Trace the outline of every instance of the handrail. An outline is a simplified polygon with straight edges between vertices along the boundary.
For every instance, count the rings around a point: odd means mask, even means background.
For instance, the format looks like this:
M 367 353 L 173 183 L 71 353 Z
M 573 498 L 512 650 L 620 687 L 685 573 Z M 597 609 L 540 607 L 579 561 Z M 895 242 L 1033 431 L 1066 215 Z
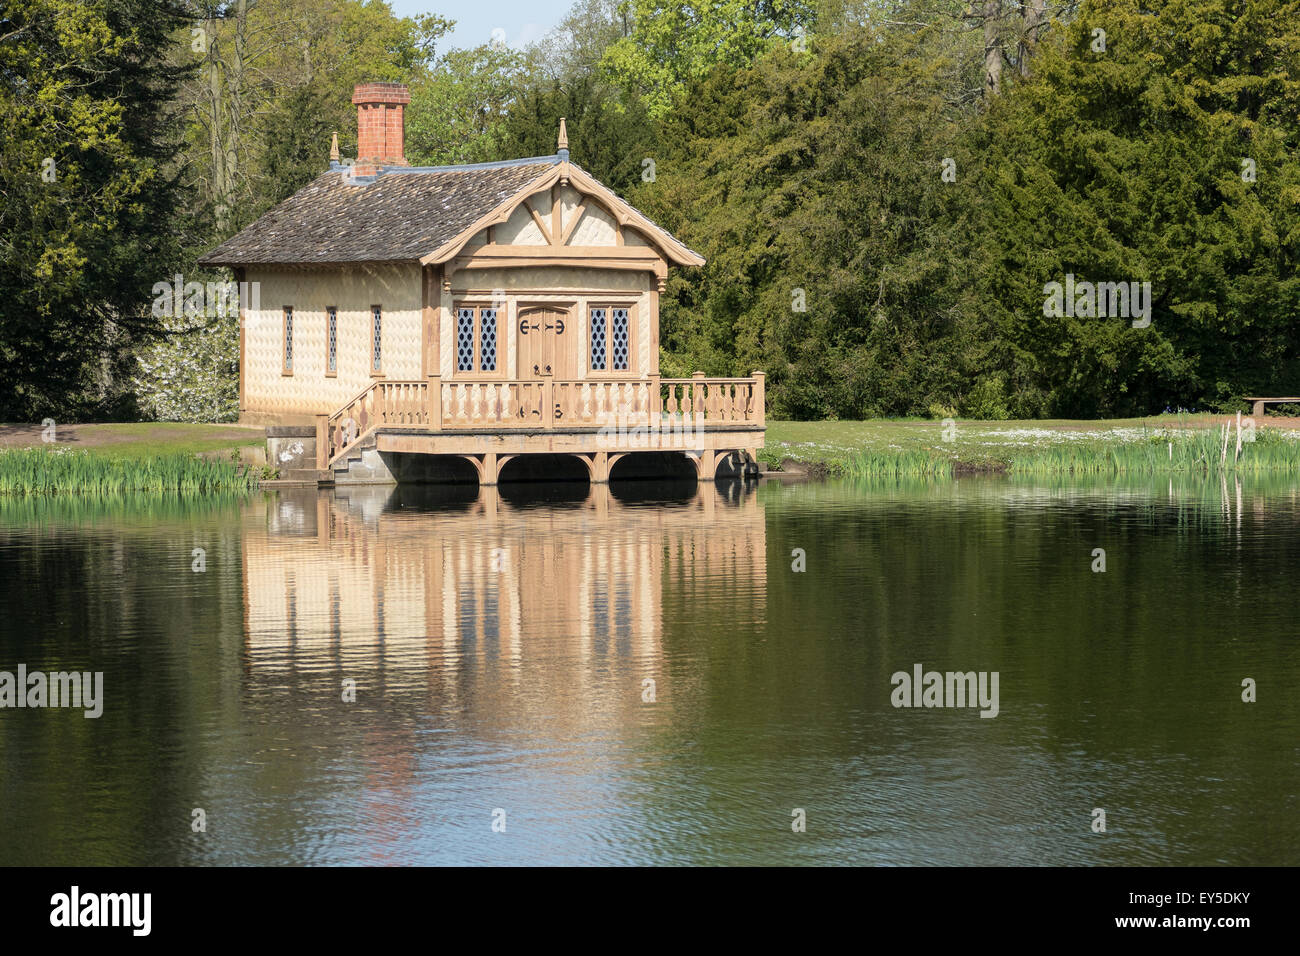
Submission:
M 669 419 L 704 424 L 764 425 L 765 377 L 761 372 L 745 378 L 708 377 L 698 374 L 689 378 L 551 379 L 460 378 L 445 380 L 434 374 L 426 380 L 376 380 L 330 415 L 317 415 L 317 467 L 329 468 L 384 425 L 416 426 L 435 431 L 493 431 L 507 428 L 534 427 L 549 431 L 622 421 L 638 427 Z

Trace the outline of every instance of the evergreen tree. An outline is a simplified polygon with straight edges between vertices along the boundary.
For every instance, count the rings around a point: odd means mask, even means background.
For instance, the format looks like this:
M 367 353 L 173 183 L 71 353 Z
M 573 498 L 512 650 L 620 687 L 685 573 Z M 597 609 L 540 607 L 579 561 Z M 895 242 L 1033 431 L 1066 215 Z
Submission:
M 149 314 L 150 288 L 174 268 L 188 205 L 172 171 L 180 130 L 172 103 L 182 72 L 165 61 L 175 31 L 190 12 L 177 0 L 8 0 L 0 14 L 0 187 L 5 200 L 0 207 L 0 419 L 21 420 L 124 413 L 116 387 L 131 344 L 158 332 L 157 319 Z

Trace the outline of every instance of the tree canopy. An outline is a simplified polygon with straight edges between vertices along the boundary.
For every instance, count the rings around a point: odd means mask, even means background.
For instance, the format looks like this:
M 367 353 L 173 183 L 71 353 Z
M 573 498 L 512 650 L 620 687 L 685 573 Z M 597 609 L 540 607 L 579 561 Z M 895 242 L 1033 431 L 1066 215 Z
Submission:
M 164 323 L 150 313 L 151 287 L 176 275 L 207 281 L 194 259 L 324 171 L 334 131 L 346 156 L 356 148 L 353 84 L 375 79 L 410 83 L 406 149 L 412 162 L 439 164 L 550 154 L 563 115 L 574 159 L 707 257 L 702 270 L 673 270 L 661 305 L 664 374 L 768 372 L 773 416 L 856 418 L 875 415 L 1094 416 L 1239 406 L 1242 395 L 1300 386 L 1300 288 L 1297 284 L 1300 118 L 1300 0 L 1087 0 L 1049 8 L 1043 0 L 735 0 L 580 0 L 557 30 L 529 48 L 442 49 L 452 21 L 441 15 L 402 19 L 378 0 L 12 0 L 0 12 L 0 412 L 15 419 L 232 408 L 236 328 L 227 316 Z M 1147 316 L 1094 315 L 1084 303 L 1053 313 L 1053 288 L 1115 296 L 1118 285 L 1151 308 Z M 189 403 L 162 394 L 181 387 L 222 393 Z

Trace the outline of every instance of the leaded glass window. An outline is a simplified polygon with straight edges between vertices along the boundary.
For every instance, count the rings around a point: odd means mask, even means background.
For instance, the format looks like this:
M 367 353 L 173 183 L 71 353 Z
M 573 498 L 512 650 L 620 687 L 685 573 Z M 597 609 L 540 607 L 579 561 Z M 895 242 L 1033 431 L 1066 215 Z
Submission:
M 590 313 L 590 369 L 594 371 L 602 371 L 606 369 L 606 356 L 607 310 L 603 308 L 591 308 Z
M 612 324 L 611 335 L 612 359 L 612 369 L 617 370 L 627 370 L 629 366 L 629 310 L 625 308 L 616 308 L 611 310 Z
M 330 306 L 327 310 L 327 371 L 333 373 L 337 371 L 337 309 Z
M 474 334 L 475 312 L 474 308 L 459 308 L 457 312 L 457 371 L 474 371 Z
M 284 311 L 284 370 L 291 373 L 293 369 L 293 308 L 285 306 Z
M 484 308 L 480 312 L 480 366 L 482 371 L 489 372 L 496 371 L 497 365 L 497 309 Z
M 382 356 L 381 345 L 382 341 L 381 314 L 381 306 L 372 306 L 373 328 L 373 361 L 372 365 L 374 373 L 382 370 Z

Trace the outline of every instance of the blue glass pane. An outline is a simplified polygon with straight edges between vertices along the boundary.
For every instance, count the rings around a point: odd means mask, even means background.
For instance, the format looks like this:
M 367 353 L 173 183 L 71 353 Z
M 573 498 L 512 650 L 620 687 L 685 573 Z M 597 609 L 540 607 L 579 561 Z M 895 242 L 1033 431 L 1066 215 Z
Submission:
M 612 332 L 613 370 L 627 370 L 629 366 L 629 309 L 612 309 Z
M 607 310 L 603 308 L 592 308 L 590 312 L 590 370 L 606 370 L 606 322 Z
M 470 308 L 462 308 L 457 311 L 457 371 L 472 371 L 474 348 L 473 338 L 474 328 L 474 310 Z
M 482 371 L 495 371 L 497 364 L 497 309 L 481 309 L 480 355 Z

